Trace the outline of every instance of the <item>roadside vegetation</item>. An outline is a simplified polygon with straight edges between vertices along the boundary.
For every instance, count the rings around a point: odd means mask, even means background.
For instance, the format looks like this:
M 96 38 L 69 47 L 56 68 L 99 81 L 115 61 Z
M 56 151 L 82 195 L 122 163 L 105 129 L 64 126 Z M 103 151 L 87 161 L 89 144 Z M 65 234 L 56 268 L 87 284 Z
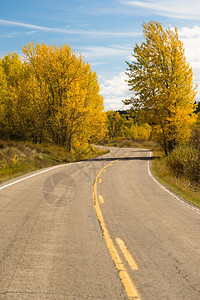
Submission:
M 92 158 L 97 156 L 102 155 L 108 152 L 108 150 L 98 148 L 86 144 L 82 147 L 77 150 L 73 148 L 70 153 L 64 148 L 57 145 L 49 144 L 39 144 L 35 145 L 29 141 L 25 143 L 20 141 L 4 141 L 0 140 L 0 183 L 4 181 L 29 172 L 39 169 L 49 167 L 55 165 L 83 160 Z
M 185 145 L 177 146 L 166 158 L 166 156 L 161 148 L 157 147 L 154 148 L 154 155 L 155 159 L 153 159 L 152 164 L 152 171 L 155 176 L 164 184 L 171 190 L 186 200 L 200 208 L 200 127 L 197 126 L 193 129 L 191 137 L 189 142 Z

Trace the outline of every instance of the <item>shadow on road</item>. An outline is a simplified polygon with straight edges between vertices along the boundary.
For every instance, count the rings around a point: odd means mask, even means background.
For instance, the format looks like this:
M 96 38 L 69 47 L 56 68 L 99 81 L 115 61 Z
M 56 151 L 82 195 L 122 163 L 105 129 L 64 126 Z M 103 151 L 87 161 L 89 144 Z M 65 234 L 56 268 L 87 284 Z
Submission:
M 121 161 L 125 161 L 138 160 L 147 161 L 152 160 L 156 158 L 160 158 L 155 156 L 153 157 L 141 157 L 137 156 L 139 157 L 123 157 L 125 158 L 120 157 L 106 158 L 95 158 L 88 160 L 91 161 L 105 161 L 109 162 L 117 160 Z

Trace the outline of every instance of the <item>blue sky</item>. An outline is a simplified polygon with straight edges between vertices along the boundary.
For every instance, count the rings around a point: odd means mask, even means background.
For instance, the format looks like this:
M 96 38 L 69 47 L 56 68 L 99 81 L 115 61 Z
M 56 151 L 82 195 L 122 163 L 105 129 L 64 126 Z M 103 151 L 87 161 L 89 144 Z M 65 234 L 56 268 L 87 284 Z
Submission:
M 179 29 L 179 37 L 183 41 L 186 52 L 186 57 L 190 64 L 193 68 L 195 84 L 200 84 L 200 0 L 147 0 L 143 1 L 121 0 L 39 0 L 30 1 L 26 0 L 0 0 L 0 53 L 1 57 L 9 51 L 21 54 L 22 45 L 26 45 L 30 41 L 49 44 L 70 44 L 71 48 L 77 52 L 81 52 L 85 58 L 91 65 L 93 70 L 97 72 L 101 86 L 102 93 L 104 97 L 105 109 L 125 109 L 121 99 L 128 98 L 131 94 L 125 81 L 126 60 L 130 60 L 135 43 L 141 43 L 143 39 L 142 34 L 142 24 L 151 20 L 160 21 L 164 27 L 175 26 Z M 200 100 L 200 91 L 197 96 L 197 100 Z

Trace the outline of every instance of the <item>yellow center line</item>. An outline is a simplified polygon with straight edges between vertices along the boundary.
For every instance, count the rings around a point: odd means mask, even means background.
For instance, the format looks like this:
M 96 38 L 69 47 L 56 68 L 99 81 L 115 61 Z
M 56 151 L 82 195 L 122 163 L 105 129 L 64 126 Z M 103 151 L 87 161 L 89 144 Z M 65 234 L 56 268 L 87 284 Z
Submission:
M 102 204 L 104 204 L 104 199 L 102 195 L 99 195 L 98 198 L 99 198 L 99 202 Z
M 102 179 L 100 178 L 99 180 L 99 184 L 102 183 Z
M 111 257 L 114 262 L 116 267 L 119 272 L 119 276 L 123 284 L 129 299 L 135 299 L 140 300 L 141 298 L 137 290 L 120 257 L 116 249 L 112 240 L 105 224 L 101 209 L 98 201 L 97 194 L 97 185 L 99 177 L 104 170 L 109 166 L 110 166 L 119 160 L 116 160 L 110 163 L 100 170 L 96 177 L 93 188 L 93 201 L 96 214 L 102 230 L 104 239 L 107 247 L 110 253 Z M 130 152 L 130 150 L 128 153 L 123 156 L 124 157 Z
M 127 248 L 124 242 L 124 241 L 119 238 L 117 238 L 115 239 L 118 245 L 124 256 L 126 260 L 130 266 L 132 270 L 138 270 L 138 267 L 135 261 L 130 253 Z

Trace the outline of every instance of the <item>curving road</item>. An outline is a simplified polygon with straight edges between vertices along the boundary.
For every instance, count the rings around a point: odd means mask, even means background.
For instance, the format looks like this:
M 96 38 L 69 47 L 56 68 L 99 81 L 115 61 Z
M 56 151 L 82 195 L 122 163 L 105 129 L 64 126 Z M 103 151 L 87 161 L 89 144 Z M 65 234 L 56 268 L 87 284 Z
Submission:
M 93 160 L 58 166 L 29 174 L 0 185 L 0 299 L 109 299 L 163 299 L 168 300 L 185 299 L 200 300 L 200 211 L 177 198 L 161 187 L 152 176 L 149 170 L 150 154 L 149 150 L 109 148 L 110 153 Z

